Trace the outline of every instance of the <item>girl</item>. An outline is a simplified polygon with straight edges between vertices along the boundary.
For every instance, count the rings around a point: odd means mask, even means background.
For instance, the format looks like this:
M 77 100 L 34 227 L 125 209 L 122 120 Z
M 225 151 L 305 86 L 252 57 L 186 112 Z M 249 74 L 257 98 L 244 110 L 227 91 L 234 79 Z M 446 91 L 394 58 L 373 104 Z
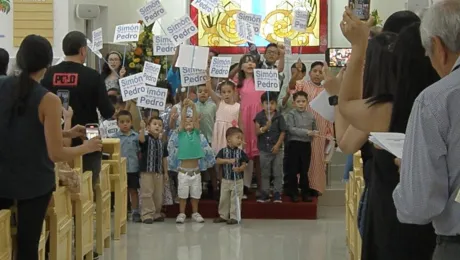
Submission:
M 209 79 L 206 84 L 208 90 L 214 103 L 217 105 L 216 120 L 214 127 L 211 145 L 212 145 L 213 151 L 217 154 L 219 151 L 227 146 L 226 132 L 231 126 L 235 127 L 240 125 L 239 116 L 240 104 L 235 102 L 235 97 L 234 99 L 236 84 L 229 80 L 226 80 L 220 83 L 218 88 L 220 88 L 221 92 L 221 97 L 218 96 L 216 92 L 212 88 L 211 82 Z
M 104 63 L 101 74 L 106 84 L 106 86 L 107 90 L 112 89 L 116 89 L 120 92 L 119 82 L 118 84 L 119 79 L 124 77 L 126 75 L 126 71 L 124 67 L 122 67 L 122 61 L 123 59 L 122 54 L 116 51 L 113 51 L 109 53 L 105 57 L 108 63 Z
M 238 91 L 241 109 L 241 115 L 242 129 L 244 133 L 245 146 L 244 151 L 248 156 L 252 163 L 249 163 L 244 176 L 245 194 L 246 195 L 251 184 L 253 169 L 256 169 L 258 188 L 260 191 L 261 185 L 261 176 L 259 158 L 259 152 L 257 148 L 257 141 L 254 124 L 254 119 L 261 109 L 260 98 L 263 92 L 255 91 L 255 84 L 253 74 L 256 67 L 256 60 L 252 54 L 246 54 L 241 59 L 239 63 L 239 68 L 237 89 Z
M 182 119 L 178 130 L 172 133 L 169 141 L 168 148 L 170 154 L 168 161 L 170 168 L 178 172 L 178 193 L 180 208 L 180 212 L 176 219 L 176 223 L 184 223 L 186 217 L 185 212 L 186 202 L 190 195 L 192 207 L 192 219 L 197 222 L 201 223 L 205 221 L 198 212 L 198 205 L 202 190 L 201 175 L 200 171 L 205 171 L 209 168 L 213 167 L 215 163 L 215 156 L 206 139 L 199 131 L 199 124 L 198 115 L 196 111 L 195 104 L 189 99 L 184 99 L 181 115 Z

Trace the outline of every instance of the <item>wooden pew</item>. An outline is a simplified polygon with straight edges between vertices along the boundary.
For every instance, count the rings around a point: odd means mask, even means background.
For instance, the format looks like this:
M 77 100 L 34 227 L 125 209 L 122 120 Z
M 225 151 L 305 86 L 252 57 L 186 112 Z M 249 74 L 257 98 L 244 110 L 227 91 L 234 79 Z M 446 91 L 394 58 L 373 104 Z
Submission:
M 104 248 L 110 248 L 111 240 L 111 234 L 112 230 L 111 225 L 111 200 L 110 177 L 110 165 L 106 164 L 103 164 L 100 174 L 100 179 L 98 184 L 96 184 L 95 194 L 96 198 L 96 252 L 100 255 L 104 253 Z
M 361 255 L 362 241 L 361 236 L 359 232 L 358 221 L 358 211 L 361 199 L 362 193 L 363 193 L 365 184 L 363 176 L 362 159 L 359 159 L 358 163 L 358 167 L 356 167 L 354 171 L 356 184 L 355 187 L 355 207 L 356 217 L 354 222 L 356 231 L 355 234 L 355 258 L 356 260 L 360 260 L 361 259 Z
M 93 259 L 94 242 L 93 227 L 94 198 L 92 182 L 92 171 L 82 172 L 83 166 L 82 161 L 82 157 L 78 157 L 73 162 L 74 170 L 79 173 L 81 182 L 81 192 L 78 194 L 72 197 L 73 212 L 75 217 L 75 254 L 77 260 L 83 260 L 86 256 L 86 259 Z
M 73 225 L 71 196 L 66 187 L 61 187 L 57 186 L 57 188 L 53 195 L 47 214 L 49 218 L 49 240 L 50 249 L 49 260 L 73 260 L 72 255 L 72 231 Z
M 111 191 L 114 192 L 115 201 L 114 222 L 114 239 L 119 240 L 122 234 L 126 234 L 127 230 L 127 183 L 126 162 L 126 158 L 121 157 L 120 139 L 107 138 L 102 140 L 103 144 L 103 152 L 110 155 L 110 160 L 105 160 L 102 162 L 110 165 L 110 169 Z
M 48 235 L 46 221 L 44 221 L 42 231 L 39 242 L 39 260 L 46 260 L 46 243 L 48 239 Z
M 12 260 L 12 251 L 13 251 L 11 235 L 11 211 L 7 210 L 1 210 L 0 213 L 0 260 Z

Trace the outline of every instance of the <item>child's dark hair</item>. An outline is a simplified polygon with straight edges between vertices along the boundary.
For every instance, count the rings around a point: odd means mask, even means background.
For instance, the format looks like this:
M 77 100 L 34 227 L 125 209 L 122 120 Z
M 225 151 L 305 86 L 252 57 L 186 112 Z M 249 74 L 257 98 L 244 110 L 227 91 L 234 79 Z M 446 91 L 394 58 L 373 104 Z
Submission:
M 243 132 L 240 128 L 236 127 L 231 127 L 227 129 L 226 134 L 226 138 L 228 138 L 232 136 L 232 135 L 239 134 L 243 134 Z
M 278 92 L 268 91 L 264 93 L 261 96 L 261 103 L 272 101 L 273 101 L 277 102 L 278 94 Z
M 129 111 L 125 110 L 121 110 L 117 115 L 117 122 L 118 122 L 120 117 L 123 116 L 129 116 L 132 121 L 132 115 Z
M 238 83 L 237 87 L 240 88 L 242 88 L 244 83 L 245 75 L 244 71 L 242 70 L 242 66 L 244 63 L 251 62 L 255 63 L 257 66 L 257 62 L 258 62 L 255 57 L 251 54 L 246 54 L 242 56 L 239 63 L 238 64 L 239 68 L 238 77 Z
M 307 70 L 306 66 L 302 61 L 301 65 L 302 63 L 302 67 L 301 71 L 302 73 L 306 73 Z M 291 69 L 296 69 L 297 62 L 295 63 L 293 63 L 291 67 Z
M 228 79 L 226 79 L 224 80 L 219 83 L 219 87 L 222 88 L 222 87 L 228 85 L 226 86 L 231 86 L 233 90 L 234 89 L 236 88 L 236 83 Z
M 158 113 L 156 114 L 160 115 L 160 111 L 158 109 L 154 109 L 153 108 L 152 113 Z
M 300 91 L 296 92 L 293 96 L 293 100 L 295 100 L 300 96 L 306 97 L 304 98 L 308 100 L 308 94 L 306 92 L 302 91 Z
M 311 64 L 310 73 L 316 66 L 320 66 L 323 67 L 324 65 L 324 63 L 320 61 L 316 61 Z
M 148 121 L 148 125 L 149 125 L 153 122 L 152 121 L 156 120 L 161 121 L 161 122 L 163 126 L 163 120 L 158 116 L 153 116 L 151 117 L 150 117 Z

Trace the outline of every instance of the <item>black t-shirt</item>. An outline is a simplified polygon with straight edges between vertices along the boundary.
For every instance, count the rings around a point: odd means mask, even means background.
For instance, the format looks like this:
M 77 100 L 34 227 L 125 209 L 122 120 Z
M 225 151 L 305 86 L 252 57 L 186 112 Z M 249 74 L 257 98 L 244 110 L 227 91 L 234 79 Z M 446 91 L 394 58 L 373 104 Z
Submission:
M 48 69 L 41 83 L 46 88 L 50 91 L 56 94 L 58 90 L 69 90 L 69 103 L 74 112 L 72 123 L 73 126 L 78 124 L 83 125 L 100 122 L 96 110 L 98 108 L 102 117 L 106 119 L 111 118 L 115 111 L 114 107 L 110 101 L 106 91 L 106 86 L 104 80 L 98 72 L 81 64 L 73 62 L 63 62 Z M 81 144 L 81 139 L 73 139 L 73 146 Z

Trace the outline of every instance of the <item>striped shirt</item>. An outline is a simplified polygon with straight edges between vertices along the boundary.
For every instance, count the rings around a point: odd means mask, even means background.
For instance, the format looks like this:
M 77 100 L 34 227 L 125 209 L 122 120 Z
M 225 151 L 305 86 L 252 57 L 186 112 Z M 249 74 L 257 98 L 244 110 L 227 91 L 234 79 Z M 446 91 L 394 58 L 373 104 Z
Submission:
M 419 224 L 426 224 L 432 222 L 437 234 L 448 236 L 460 235 L 460 204 L 457 200 L 460 190 L 460 107 L 460 59 L 459 57 L 452 73 L 426 89 L 418 96 L 414 104 L 407 127 L 400 173 L 400 182 L 394 191 L 393 196 L 398 218 L 402 223 Z
M 230 180 L 236 180 L 243 179 L 243 172 L 234 172 L 233 169 L 235 167 L 240 167 L 243 163 L 247 163 L 249 162 L 249 158 L 248 157 L 244 151 L 238 148 L 231 148 L 227 146 L 227 147 L 224 148 L 220 150 L 216 157 L 216 158 L 225 159 L 235 159 L 235 163 L 233 164 L 226 164 L 222 165 L 223 173 L 223 179 Z
M 163 173 L 163 158 L 168 157 L 167 145 L 163 144 L 163 141 L 154 137 L 150 135 L 145 135 L 145 142 L 141 144 L 141 148 L 142 154 L 140 171 L 143 172 L 159 173 Z

